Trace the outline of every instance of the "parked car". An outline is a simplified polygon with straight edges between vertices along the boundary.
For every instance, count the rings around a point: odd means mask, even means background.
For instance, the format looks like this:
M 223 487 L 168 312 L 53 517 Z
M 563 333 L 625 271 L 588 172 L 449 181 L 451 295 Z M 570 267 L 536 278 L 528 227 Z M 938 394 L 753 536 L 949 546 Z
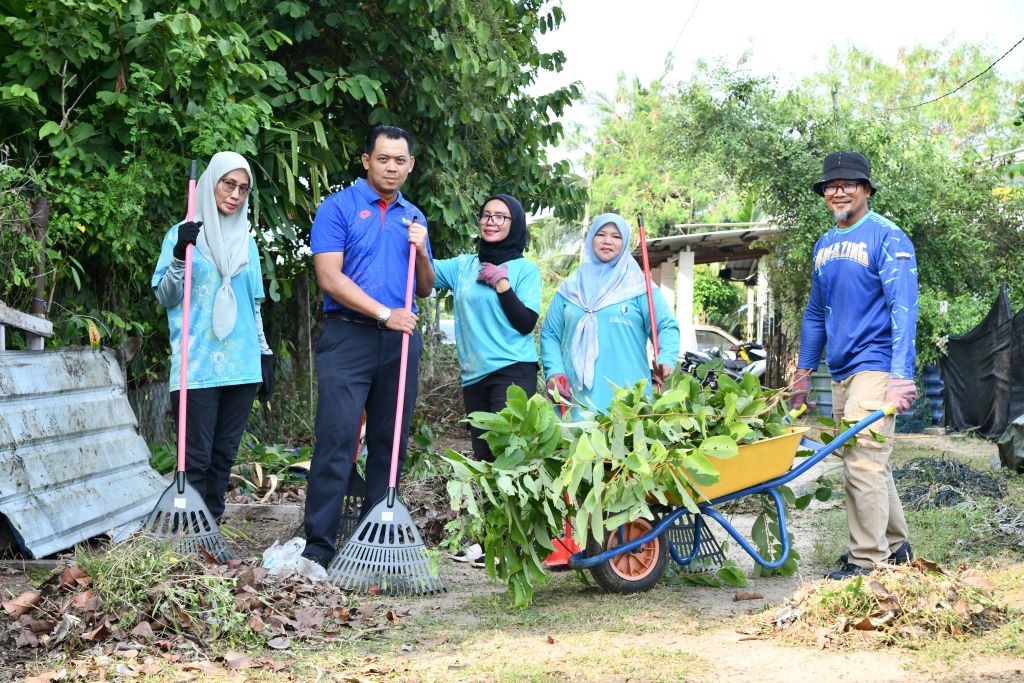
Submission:
M 695 325 L 695 330 L 697 346 L 697 350 L 704 353 L 716 354 L 723 358 L 733 360 L 737 357 L 734 348 L 740 345 L 739 340 L 721 328 L 708 325 Z

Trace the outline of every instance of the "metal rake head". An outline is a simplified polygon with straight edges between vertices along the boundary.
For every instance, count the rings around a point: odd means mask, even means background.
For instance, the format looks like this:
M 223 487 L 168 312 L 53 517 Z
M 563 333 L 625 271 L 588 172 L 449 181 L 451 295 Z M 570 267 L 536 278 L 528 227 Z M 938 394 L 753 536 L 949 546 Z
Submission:
M 200 548 L 205 549 L 218 562 L 226 562 L 235 558 L 205 503 L 193 487 L 186 483 L 180 493 L 176 484 L 172 483 L 164 492 L 142 525 L 142 532 L 154 538 L 169 540 L 180 553 L 200 553 Z
M 439 574 L 436 561 L 427 550 L 408 511 L 400 501 L 395 500 L 389 505 L 385 497 L 370 511 L 327 568 L 329 580 L 345 590 L 384 595 L 419 595 L 443 592 L 445 588 Z

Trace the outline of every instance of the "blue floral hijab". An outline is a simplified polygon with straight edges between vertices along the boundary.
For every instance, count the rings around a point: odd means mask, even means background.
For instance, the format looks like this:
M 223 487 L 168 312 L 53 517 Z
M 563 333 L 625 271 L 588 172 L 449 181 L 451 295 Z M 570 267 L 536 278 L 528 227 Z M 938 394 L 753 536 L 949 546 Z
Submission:
M 584 310 L 585 314 L 578 323 L 572 338 L 572 355 L 576 377 L 587 390 L 593 387 L 594 369 L 599 349 L 596 311 L 632 298 L 646 292 L 644 273 L 629 250 L 631 228 L 622 217 L 611 212 L 597 217 L 588 230 L 584 244 L 584 252 L 580 267 L 563 282 L 558 291 L 564 298 Z M 603 263 L 593 251 L 593 239 L 597 232 L 609 223 L 615 225 L 623 239 L 623 248 L 619 255 L 610 262 Z

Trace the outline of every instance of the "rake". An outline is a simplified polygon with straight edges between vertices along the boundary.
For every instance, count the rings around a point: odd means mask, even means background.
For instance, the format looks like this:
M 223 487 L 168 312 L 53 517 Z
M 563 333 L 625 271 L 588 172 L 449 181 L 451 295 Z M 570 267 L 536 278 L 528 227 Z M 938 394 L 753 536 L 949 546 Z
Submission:
M 204 548 L 217 562 L 225 562 L 235 558 L 201 496 L 186 480 L 185 465 L 187 382 L 193 244 L 188 244 L 186 248 L 183 290 L 180 362 L 180 396 L 178 418 L 177 453 L 177 467 L 173 483 L 165 490 L 143 524 L 142 532 L 157 539 L 169 539 L 180 553 L 200 553 Z M 196 160 L 191 161 L 186 222 L 194 220 L 196 177 Z
M 328 566 L 327 571 L 330 581 L 343 589 L 381 595 L 418 595 L 445 591 L 444 585 L 408 510 L 397 497 L 397 477 L 410 336 L 403 333 L 389 484 L 386 494 L 365 516 L 349 539 Z M 410 245 L 405 303 L 405 308 L 411 311 L 416 249 L 415 245 Z

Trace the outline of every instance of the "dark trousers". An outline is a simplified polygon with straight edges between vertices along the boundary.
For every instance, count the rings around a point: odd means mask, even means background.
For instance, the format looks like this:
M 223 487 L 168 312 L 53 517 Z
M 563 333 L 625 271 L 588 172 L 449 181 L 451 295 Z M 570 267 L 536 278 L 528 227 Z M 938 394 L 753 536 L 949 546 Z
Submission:
M 326 319 L 318 338 L 316 364 L 318 379 L 318 399 L 315 429 L 316 440 L 308 481 L 305 508 L 306 553 L 329 559 L 335 554 L 334 540 L 336 536 L 344 498 L 353 466 L 353 456 L 358 442 L 360 418 L 365 407 L 366 415 L 366 478 L 367 492 L 362 511 L 363 516 L 385 496 L 388 487 L 397 403 L 402 333 L 335 319 Z M 409 428 L 418 390 L 418 368 L 422 347 L 422 340 L 418 332 L 410 338 L 404 406 L 400 432 L 399 472 L 405 455 Z
M 186 412 L 186 479 L 203 499 L 210 514 L 218 521 L 223 514 L 230 473 L 258 389 L 259 383 L 188 390 Z M 170 395 L 175 426 L 177 430 L 180 392 L 174 390 Z
M 498 412 L 507 406 L 507 389 L 514 384 L 519 386 L 526 392 L 527 398 L 536 394 L 539 368 L 537 362 L 519 362 L 502 368 L 463 388 L 464 403 L 467 414 L 477 411 Z M 474 455 L 476 460 L 493 462 L 495 458 L 486 442 L 481 437 L 484 430 L 469 425 Z

